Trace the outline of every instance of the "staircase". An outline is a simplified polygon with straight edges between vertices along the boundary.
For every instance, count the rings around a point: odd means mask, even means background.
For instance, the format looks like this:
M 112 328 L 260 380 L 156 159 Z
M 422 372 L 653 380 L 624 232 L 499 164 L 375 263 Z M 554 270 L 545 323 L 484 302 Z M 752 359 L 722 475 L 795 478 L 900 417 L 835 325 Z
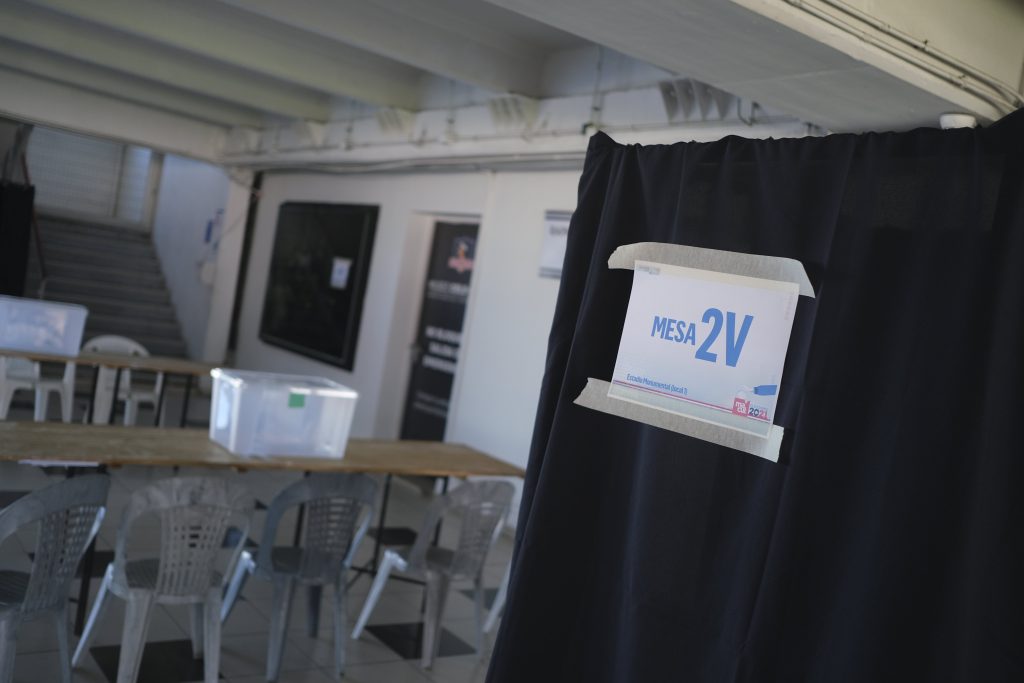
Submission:
M 44 299 L 79 304 L 89 309 L 83 341 L 105 334 L 121 335 L 139 341 L 152 355 L 186 357 L 187 351 L 154 247 L 148 234 L 132 228 L 124 228 L 40 215 L 39 220 L 43 255 L 48 272 Z M 24 296 L 38 296 L 40 274 L 36 248 L 32 245 Z

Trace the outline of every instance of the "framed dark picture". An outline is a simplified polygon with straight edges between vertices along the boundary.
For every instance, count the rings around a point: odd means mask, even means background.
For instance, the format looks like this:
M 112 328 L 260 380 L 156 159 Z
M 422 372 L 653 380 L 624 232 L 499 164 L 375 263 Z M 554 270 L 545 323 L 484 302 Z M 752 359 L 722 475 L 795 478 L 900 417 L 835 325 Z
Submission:
M 353 369 L 366 284 L 368 277 L 379 207 L 368 205 L 287 202 L 280 206 L 259 335 L 262 341 L 348 370 Z

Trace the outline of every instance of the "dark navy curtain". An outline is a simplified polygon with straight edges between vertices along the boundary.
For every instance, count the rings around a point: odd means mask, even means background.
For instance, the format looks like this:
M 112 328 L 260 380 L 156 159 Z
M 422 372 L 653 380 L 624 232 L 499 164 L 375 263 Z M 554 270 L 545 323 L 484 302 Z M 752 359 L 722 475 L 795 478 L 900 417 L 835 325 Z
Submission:
M 490 683 L 545 681 L 741 682 L 1024 681 L 1024 111 L 983 129 L 758 140 L 728 137 L 716 142 L 650 146 L 620 145 L 601 133 L 591 139 L 572 222 L 518 528 L 509 600 L 487 678 Z M 775 421 L 787 429 L 778 463 L 572 405 L 588 378 L 610 379 L 631 287 L 632 271 L 607 269 L 607 257 L 619 246 L 645 240 L 800 259 L 815 286 L 817 299 L 800 299 Z

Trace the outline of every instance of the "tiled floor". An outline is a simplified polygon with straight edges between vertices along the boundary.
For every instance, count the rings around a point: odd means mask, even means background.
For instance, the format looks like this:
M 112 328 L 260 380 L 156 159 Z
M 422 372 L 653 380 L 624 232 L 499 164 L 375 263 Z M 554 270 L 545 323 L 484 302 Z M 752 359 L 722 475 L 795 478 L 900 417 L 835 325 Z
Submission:
M 483 656 L 475 655 L 476 631 L 473 601 L 460 585 L 450 592 L 443 625 L 445 632 L 441 655 L 430 672 L 419 667 L 418 648 L 408 634 L 418 628 L 423 602 L 422 587 L 393 580 L 387 586 L 360 640 L 348 639 L 346 681 L 393 683 L 412 682 L 476 683 L 484 679 L 494 633 L 486 637 Z M 263 682 L 271 601 L 270 584 L 253 576 L 222 630 L 221 680 L 237 683 Z M 201 679 L 202 663 L 191 658 L 188 611 L 182 607 L 161 606 L 154 610 L 139 680 L 146 683 L 184 683 Z M 315 638 L 306 633 L 306 594 L 296 592 L 280 679 L 281 683 L 324 683 L 332 679 L 332 622 L 329 593 L 325 591 L 319 632 Z M 171 476 L 171 470 L 132 468 L 114 469 L 107 516 L 98 535 L 98 558 L 90 585 L 94 596 L 114 542 L 122 508 L 130 492 L 156 479 Z M 26 624 L 19 635 L 14 681 L 21 683 L 58 680 L 55 637 L 44 621 Z M 94 647 L 75 672 L 75 680 L 84 683 L 114 682 L 124 609 L 115 598 L 99 627 Z M 26 466 L 0 462 L 0 492 L 0 506 L 21 492 L 37 488 L 64 477 L 62 470 L 43 471 Z M 417 528 L 428 501 L 416 487 L 394 480 L 387 518 L 389 526 Z M 194 470 L 179 473 L 231 476 L 248 486 L 262 503 L 268 503 L 276 492 L 301 475 L 269 472 L 232 473 Z M 34 534 L 21 532 L 0 547 L 0 568 L 29 568 L 35 543 Z M 503 535 L 485 567 L 485 585 L 495 589 L 502 578 L 511 552 L 511 540 Z M 364 573 L 348 591 L 349 630 L 362 607 L 372 576 Z M 459 520 L 445 520 L 441 544 L 453 544 Z M 372 557 L 373 539 L 367 538 L 358 554 L 356 564 L 363 564 Z M 265 511 L 255 512 L 252 536 L 259 543 Z M 281 527 L 290 534 L 295 521 L 287 519 Z M 143 538 L 141 544 L 156 542 Z

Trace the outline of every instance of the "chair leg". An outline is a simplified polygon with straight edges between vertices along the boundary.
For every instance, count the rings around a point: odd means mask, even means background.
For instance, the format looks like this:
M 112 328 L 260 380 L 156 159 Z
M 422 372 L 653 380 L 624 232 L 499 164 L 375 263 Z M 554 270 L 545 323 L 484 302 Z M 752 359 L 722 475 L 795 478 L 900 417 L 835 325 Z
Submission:
M 476 628 L 476 639 L 477 657 L 482 656 L 484 649 L 484 619 L 483 615 L 484 607 L 484 597 L 483 592 L 482 577 L 478 576 L 474 582 L 474 607 Z
M 131 397 L 124 400 L 124 409 L 123 424 L 126 426 L 134 426 L 136 422 L 137 404 Z
M 204 604 L 197 603 L 189 606 L 190 614 L 191 637 L 193 658 L 198 659 L 204 655 L 204 616 L 205 608 Z
M 230 615 L 241 591 L 248 579 L 254 569 L 254 561 L 248 551 L 242 551 L 234 570 L 230 581 L 225 591 L 222 603 L 221 612 L 221 623 L 225 622 Z
M 490 633 L 493 629 L 504 608 L 510 579 L 511 564 L 509 564 L 489 612 L 483 629 L 484 633 Z
M 3 384 L 2 380 L 0 380 L 0 420 L 6 420 L 13 397 L 13 391 Z
M 15 654 L 16 654 L 16 634 L 18 626 L 18 621 L 14 618 L 0 619 L 0 683 L 12 683 L 13 679 Z
M 441 638 L 441 621 L 447 597 L 450 580 L 447 576 L 428 571 L 427 580 L 427 608 L 424 620 L 424 634 L 422 648 L 422 667 L 426 669 L 431 668 L 439 650 Z
M 203 606 L 204 620 L 204 683 L 217 683 L 219 674 L 220 649 L 221 645 L 221 623 L 220 619 L 221 607 L 221 592 L 219 588 L 213 588 L 208 593 L 207 599 Z
M 341 679 L 345 670 L 346 660 L 346 641 L 348 636 L 346 598 L 346 591 L 345 572 L 342 572 L 337 583 L 334 588 L 333 612 L 334 622 L 334 649 L 335 679 Z
M 62 422 L 66 423 L 70 423 L 72 418 L 73 405 L 74 401 L 74 387 L 65 386 L 59 393 L 59 397 L 61 406 L 61 410 Z
M 69 639 L 69 624 L 67 604 L 66 601 L 64 608 L 58 611 L 54 616 L 55 627 L 58 645 L 58 655 L 60 659 L 61 679 L 63 683 L 72 683 L 71 658 Z
M 279 675 L 283 651 L 286 639 L 293 595 L 295 587 L 295 581 L 289 577 L 275 577 L 273 585 L 273 600 L 268 649 L 267 669 L 266 676 L 267 681 L 276 681 Z
M 110 598 L 109 587 L 113 577 L 113 565 L 108 565 L 98 593 L 72 658 L 72 666 L 77 666 L 80 662 L 83 655 L 88 649 L 95 634 L 96 627 L 104 614 Z
M 49 392 L 37 387 L 34 391 L 34 414 L 33 419 L 37 422 L 42 422 L 46 421 L 46 417 L 48 404 Z
M 118 668 L 117 683 L 133 683 L 137 681 L 150 620 L 151 609 L 154 601 L 151 593 L 139 591 L 134 593 L 128 598 L 127 603 Z
M 307 633 L 310 638 L 316 638 L 318 634 L 320 617 L 320 612 L 323 590 L 323 586 L 319 585 L 309 585 L 307 588 Z
M 380 597 L 391 571 L 400 559 L 398 555 L 388 549 L 385 553 L 381 563 L 352 634 L 352 638 L 357 639 L 361 636 L 370 615 Z

